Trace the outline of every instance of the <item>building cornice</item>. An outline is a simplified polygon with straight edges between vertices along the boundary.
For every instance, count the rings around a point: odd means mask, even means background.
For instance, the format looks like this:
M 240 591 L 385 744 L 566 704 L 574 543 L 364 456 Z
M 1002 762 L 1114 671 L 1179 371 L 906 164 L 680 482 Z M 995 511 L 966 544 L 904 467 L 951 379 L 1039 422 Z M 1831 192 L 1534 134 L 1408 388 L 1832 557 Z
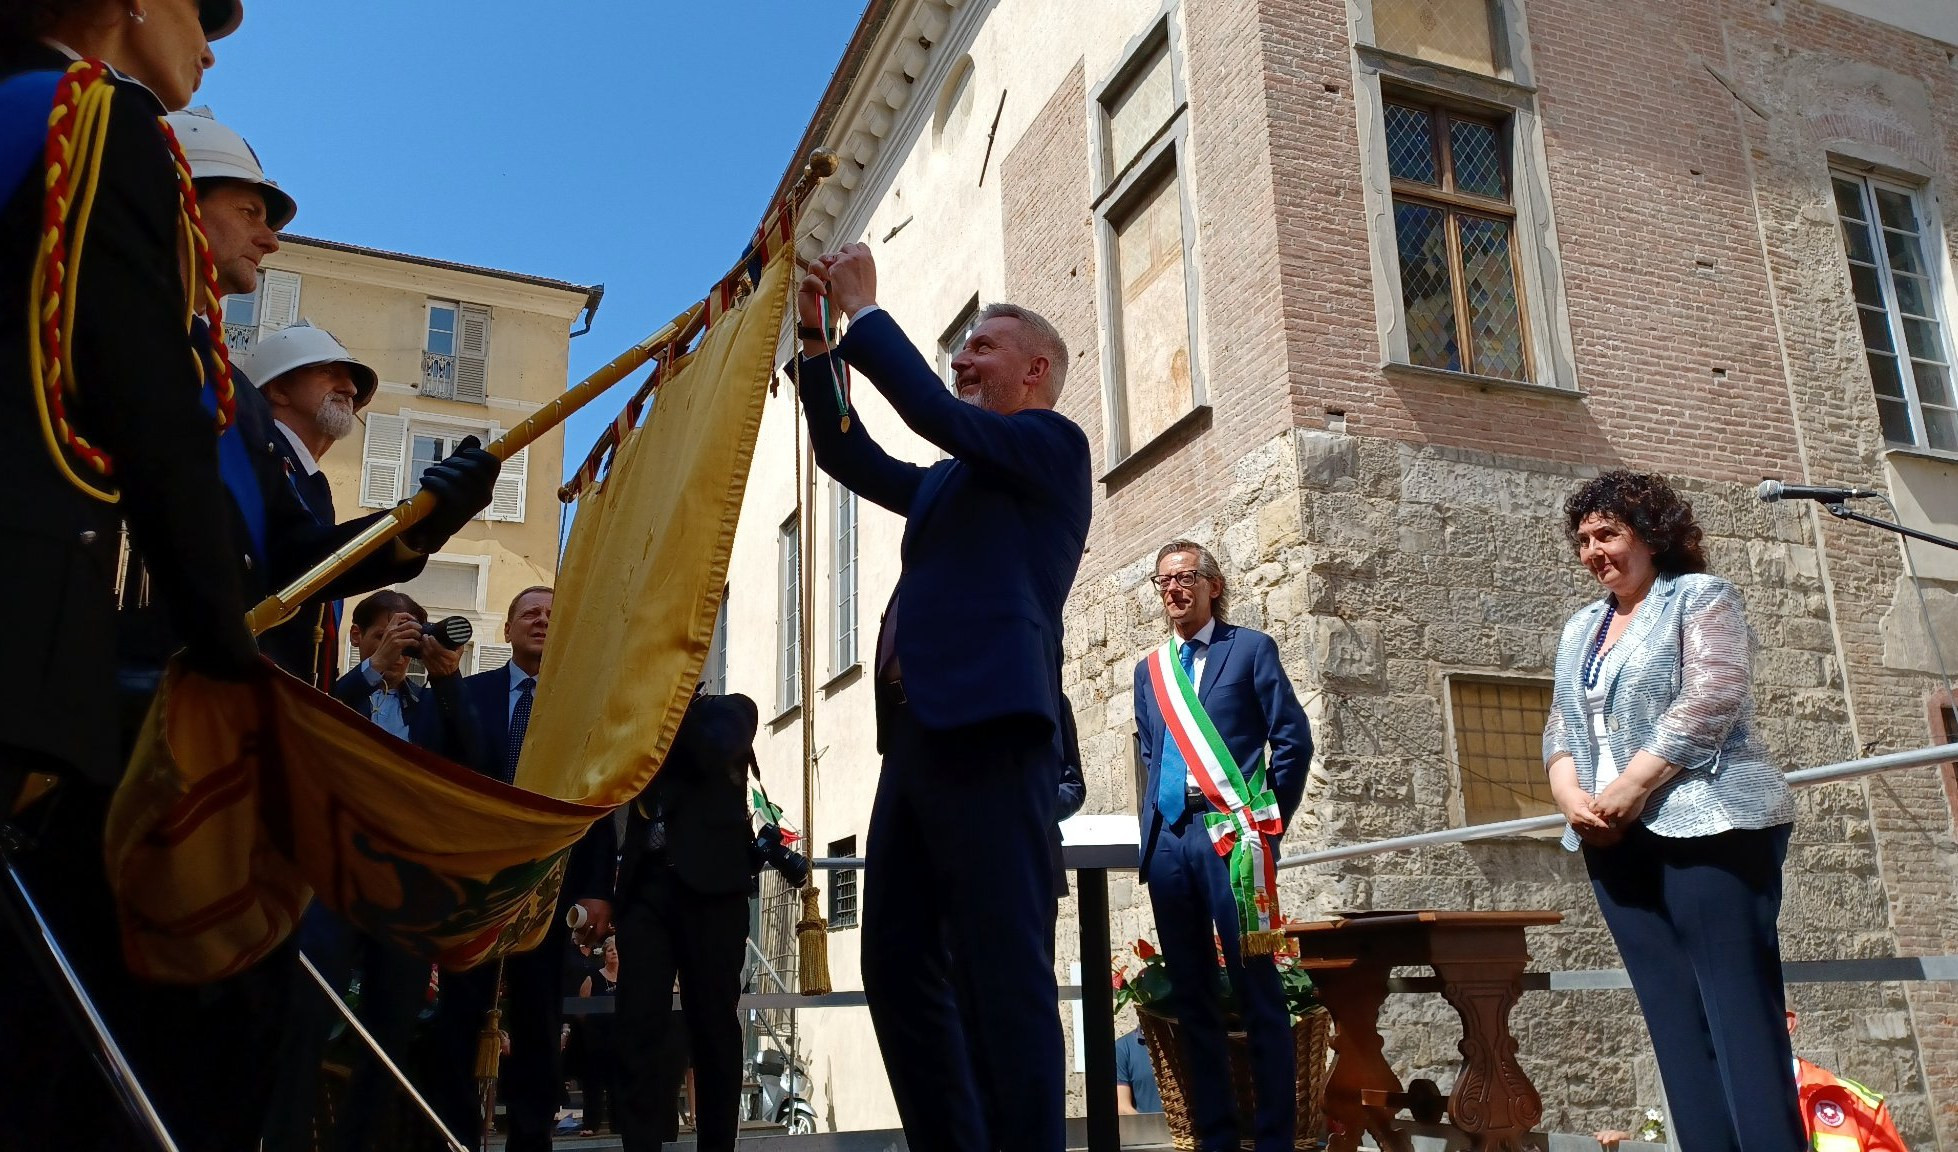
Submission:
M 934 99 L 957 61 L 965 54 L 997 0 L 882 0 L 869 7 L 802 139 L 785 180 L 791 179 L 810 150 L 820 145 L 836 150 L 841 161 L 837 175 L 814 196 L 803 212 L 798 233 L 813 247 L 825 247 L 860 233 L 934 110 Z
M 594 314 L 604 292 L 603 285 L 586 286 L 529 275 L 288 234 L 280 234 L 281 251 L 266 260 L 266 266 L 304 272 L 309 270 L 401 290 L 423 292 L 435 289 L 440 296 L 458 296 L 473 303 L 509 307 L 564 318 L 567 322 L 580 314 Z

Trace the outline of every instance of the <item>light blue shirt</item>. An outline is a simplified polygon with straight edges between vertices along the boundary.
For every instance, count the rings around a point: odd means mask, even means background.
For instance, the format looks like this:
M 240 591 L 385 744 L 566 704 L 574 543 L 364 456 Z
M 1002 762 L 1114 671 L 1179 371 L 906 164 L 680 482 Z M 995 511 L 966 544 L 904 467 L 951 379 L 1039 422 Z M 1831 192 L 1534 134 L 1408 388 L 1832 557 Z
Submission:
M 372 667 L 369 661 L 363 660 L 358 668 L 370 689 L 369 704 L 369 719 L 385 731 L 403 740 L 410 738 L 405 706 L 413 703 L 410 694 L 412 685 L 404 679 L 400 685 L 392 689 L 387 687 L 383 676 Z
M 509 674 L 509 685 L 506 720 L 514 720 L 514 715 L 521 692 L 520 684 L 527 678 L 532 678 L 512 661 L 506 666 Z M 532 689 L 534 698 L 535 687 Z

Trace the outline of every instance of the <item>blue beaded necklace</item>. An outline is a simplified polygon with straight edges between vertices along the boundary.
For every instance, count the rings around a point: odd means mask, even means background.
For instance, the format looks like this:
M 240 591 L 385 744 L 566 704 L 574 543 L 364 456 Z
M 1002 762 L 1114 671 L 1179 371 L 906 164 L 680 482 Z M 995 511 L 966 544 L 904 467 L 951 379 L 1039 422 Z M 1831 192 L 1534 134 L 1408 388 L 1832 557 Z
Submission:
M 1615 603 L 1607 603 L 1606 611 L 1582 670 L 1583 683 L 1587 691 L 1596 687 L 1602 667 L 1602 657 L 1606 638 L 1615 615 Z

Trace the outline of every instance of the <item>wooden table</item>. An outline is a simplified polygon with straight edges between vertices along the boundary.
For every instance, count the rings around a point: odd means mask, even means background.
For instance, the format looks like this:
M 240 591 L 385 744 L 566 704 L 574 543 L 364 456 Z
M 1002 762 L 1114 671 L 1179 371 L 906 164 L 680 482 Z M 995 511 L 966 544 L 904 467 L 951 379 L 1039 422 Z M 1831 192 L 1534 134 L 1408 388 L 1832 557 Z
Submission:
M 1509 1014 L 1519 996 L 1528 956 L 1524 928 L 1559 923 L 1563 916 L 1552 910 L 1518 911 L 1414 911 L 1350 913 L 1328 921 L 1294 924 L 1287 927 L 1334 1023 L 1334 1063 L 1326 1088 L 1325 1111 L 1334 1129 L 1330 1152 L 1354 1152 L 1363 1133 L 1371 1132 L 1384 1152 L 1411 1152 L 1411 1142 L 1391 1125 L 1400 1109 L 1421 1103 L 1420 1093 L 1409 1094 L 1383 1055 L 1377 1019 L 1395 966 L 1430 966 L 1438 989 L 1462 1020 L 1462 1066 L 1445 1104 L 1448 1116 L 1477 1152 L 1522 1152 L 1522 1138 L 1542 1120 L 1541 1098 L 1516 1059 L 1517 1044 L 1509 1030 Z

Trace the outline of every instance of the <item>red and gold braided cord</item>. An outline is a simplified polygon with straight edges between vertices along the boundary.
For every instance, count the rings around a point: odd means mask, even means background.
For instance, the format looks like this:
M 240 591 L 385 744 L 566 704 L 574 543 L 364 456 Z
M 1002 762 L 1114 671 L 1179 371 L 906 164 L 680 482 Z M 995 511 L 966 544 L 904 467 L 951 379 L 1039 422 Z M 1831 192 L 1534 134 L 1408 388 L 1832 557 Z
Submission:
M 90 216 L 98 189 L 114 91 L 106 65 L 91 59 L 72 64 L 58 85 L 50 114 L 44 161 L 43 231 L 30 283 L 30 372 L 46 445 L 58 468 L 73 485 L 92 497 L 113 504 L 120 496 L 112 487 L 98 482 L 114 476 L 114 462 L 107 452 L 88 441 L 73 424 L 68 408 L 77 387 L 73 358 L 76 297 Z M 187 162 L 167 123 L 158 119 L 177 174 L 180 208 L 179 231 L 194 281 L 187 298 L 186 329 L 208 345 L 210 371 L 200 348 L 194 355 L 201 381 L 216 385 L 218 431 L 226 429 L 235 417 L 235 394 L 227 348 L 224 344 L 214 258 L 201 225 Z M 196 331 L 201 316 L 205 331 Z
M 167 143 L 178 179 L 180 208 L 180 232 L 186 246 L 187 264 L 195 279 L 187 298 L 186 328 L 195 333 L 195 319 L 201 315 L 206 324 L 210 360 L 208 370 L 216 379 L 206 379 L 207 366 L 202 356 L 197 357 L 200 383 L 215 386 L 217 431 L 221 434 L 234 422 L 236 399 L 234 375 L 224 334 L 222 315 L 222 293 L 217 279 L 215 259 L 203 226 L 192 173 L 177 137 L 166 119 L 157 121 Z

